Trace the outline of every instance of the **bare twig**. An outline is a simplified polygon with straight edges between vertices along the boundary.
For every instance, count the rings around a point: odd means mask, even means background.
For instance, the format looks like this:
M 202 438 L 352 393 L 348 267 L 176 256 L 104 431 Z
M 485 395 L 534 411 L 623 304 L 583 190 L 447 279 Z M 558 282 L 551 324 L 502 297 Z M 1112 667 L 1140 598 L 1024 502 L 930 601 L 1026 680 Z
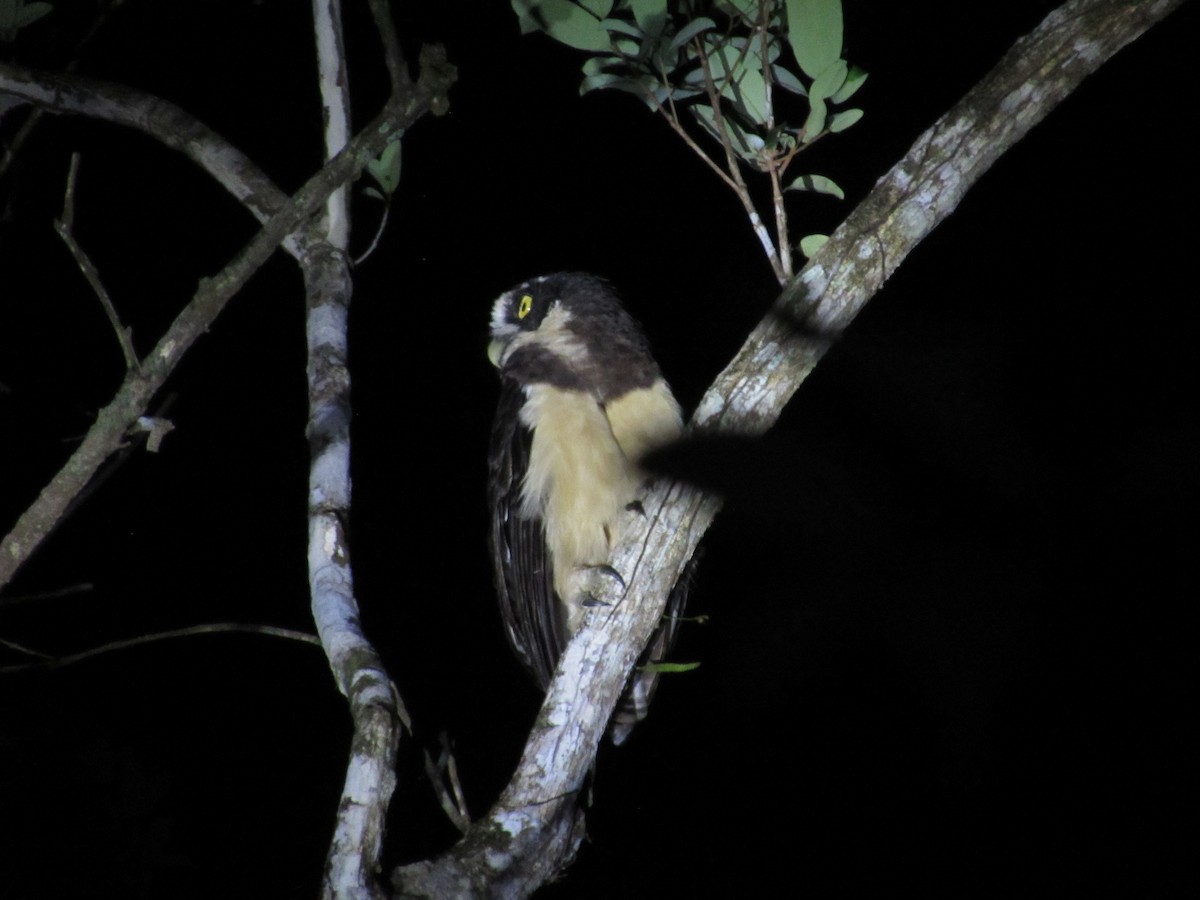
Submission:
M 75 239 L 73 232 L 75 187 L 80 157 L 78 153 L 73 153 L 70 161 L 65 192 L 62 218 L 54 222 L 55 229 L 68 248 L 84 276 L 98 298 L 115 333 L 125 359 L 126 369 L 140 373 L 140 366 L 132 343 L 131 330 L 123 325 L 92 261 Z
M 662 115 L 685 144 L 705 162 L 731 190 L 738 191 L 737 184 L 726 172 L 691 136 L 682 125 L 673 97 L 668 93 L 668 107 L 663 107 L 660 103 L 655 105 L 657 110 Z M 669 92 L 670 84 L 663 75 L 663 82 Z
M 781 267 L 786 276 L 790 278 L 793 270 L 789 229 L 781 181 L 781 168 L 777 166 L 777 159 L 773 157 L 767 160 L 767 170 L 771 187 L 772 201 L 775 217 L 775 224 L 780 256 Z
M 441 751 L 436 763 L 428 749 L 424 749 L 424 758 L 426 775 L 447 817 L 460 833 L 465 834 L 469 828 L 471 823 L 458 775 L 456 761 L 446 735 L 442 732 L 439 736 Z
M 232 633 L 260 634 L 320 646 L 317 636 L 307 633 L 275 626 L 238 623 L 214 623 L 188 627 L 144 635 L 112 642 L 70 655 L 57 657 L 27 648 L 19 648 L 22 652 L 40 657 L 38 661 L 24 664 L 0 667 L 0 675 L 36 669 L 60 668 L 113 652 L 160 641 L 203 634 Z M 14 644 L 4 641 L 5 645 L 17 648 Z
M 781 183 L 781 176 L 790 161 L 792 153 L 780 159 L 778 142 L 774 147 L 765 148 L 759 159 L 768 173 L 771 187 L 776 230 L 776 239 L 780 256 L 781 267 L 786 277 L 790 278 L 793 272 L 790 236 L 787 215 Z M 769 136 L 775 133 L 775 120 L 772 94 L 774 79 L 769 57 L 769 29 L 772 4 L 766 0 L 760 0 L 757 30 L 760 40 L 760 56 L 763 61 L 762 70 L 764 82 L 764 101 L 767 108 L 766 126 Z
M 54 599 L 78 593 L 88 592 L 94 589 L 94 584 L 83 582 L 58 589 L 17 595 L 6 595 L 0 598 L 0 607 L 15 605 L 20 603 Z
M 36 657 L 42 660 L 54 660 L 51 655 L 24 646 L 8 639 L 0 638 L 0 646 L 6 647 L 23 655 Z
M 382 215 L 369 245 L 360 255 L 354 258 L 353 264 L 356 268 L 373 254 L 385 230 L 389 217 L 391 206 L 391 197 L 385 199 L 385 204 Z

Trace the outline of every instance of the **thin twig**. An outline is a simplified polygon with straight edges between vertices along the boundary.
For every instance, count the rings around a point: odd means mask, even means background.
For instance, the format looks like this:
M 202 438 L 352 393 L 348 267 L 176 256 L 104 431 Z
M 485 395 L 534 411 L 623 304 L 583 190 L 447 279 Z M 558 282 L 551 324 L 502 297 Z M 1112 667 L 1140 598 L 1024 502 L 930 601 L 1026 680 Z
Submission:
M 790 157 L 785 157 L 781 165 L 777 143 L 769 149 L 765 148 L 760 158 L 769 175 L 771 185 L 776 229 L 776 239 L 784 277 L 791 279 L 793 268 L 789 229 L 780 177 L 785 169 Z M 768 135 L 775 135 L 775 120 L 772 94 L 774 79 L 769 56 L 769 46 L 770 4 L 764 0 L 760 0 L 757 29 L 760 40 L 760 52 L 764 85 L 764 100 L 767 111 L 766 125 Z
M 442 748 L 436 763 L 428 749 L 424 750 L 425 772 L 444 812 L 453 825 L 464 835 L 471 824 L 458 776 L 456 762 L 447 737 L 444 732 L 438 736 Z M 443 770 L 450 784 L 449 791 L 443 780 Z
M 0 638 L 0 646 L 6 647 L 24 655 L 37 657 L 43 660 L 54 660 L 51 655 L 27 647 L 7 639 Z
M 468 827 L 471 821 L 469 815 L 457 768 L 456 757 L 447 748 L 447 774 L 454 797 L 456 808 L 460 811 L 463 821 Z M 466 829 L 462 829 L 465 834 Z
M 315 635 L 295 630 L 265 625 L 256 625 L 240 623 L 211 623 L 139 636 L 109 643 L 63 657 L 55 657 L 23 647 L 22 652 L 43 657 L 42 661 L 10 666 L 0 667 L 0 674 L 4 674 L 33 669 L 59 668 L 89 659 L 107 653 L 164 640 L 201 634 L 222 633 L 255 633 L 320 646 L 320 641 Z
M 793 273 L 788 224 L 780 178 L 781 170 L 777 165 L 777 159 L 773 157 L 768 160 L 767 171 L 770 181 L 775 217 L 776 232 L 781 260 L 781 265 L 785 275 L 789 280 Z
M 373 237 L 368 247 L 358 257 L 353 259 L 352 264 L 356 267 L 358 266 L 373 254 L 385 230 L 389 217 L 391 206 L 391 198 L 389 197 L 385 202 L 384 210 Z
M 131 330 L 122 325 L 109 295 L 103 285 L 96 267 L 74 237 L 73 232 L 75 186 L 80 158 L 79 153 L 73 153 L 70 160 L 64 196 L 62 219 L 53 221 L 55 230 L 66 245 L 89 284 L 99 299 L 115 333 L 125 359 L 126 369 L 139 373 L 141 369 L 131 338 Z
M 702 42 L 697 37 L 694 42 L 704 74 L 705 88 L 713 110 L 714 122 L 720 135 L 720 141 L 725 153 L 727 169 L 735 184 L 735 191 L 768 258 L 777 280 L 782 286 L 786 281 L 778 252 L 751 199 L 747 185 L 741 175 L 736 154 L 729 139 L 729 134 L 721 108 L 721 95 L 717 88 Z
M 94 584 L 84 582 L 54 590 L 20 595 L 7 595 L 0 597 L 0 607 L 15 605 L 19 603 L 58 598 L 72 594 L 90 591 L 94 589 Z

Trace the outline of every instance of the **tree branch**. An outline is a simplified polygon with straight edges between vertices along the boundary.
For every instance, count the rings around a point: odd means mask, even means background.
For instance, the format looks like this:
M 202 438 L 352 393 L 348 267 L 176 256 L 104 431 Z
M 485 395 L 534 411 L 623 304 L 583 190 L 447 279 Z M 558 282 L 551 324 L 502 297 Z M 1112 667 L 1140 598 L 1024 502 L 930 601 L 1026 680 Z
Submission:
M 80 157 L 78 153 L 73 153 L 70 160 L 67 183 L 64 193 L 64 205 L 62 217 L 54 222 L 54 228 L 64 242 L 79 268 L 99 300 L 112 327 L 122 351 L 127 369 L 137 369 L 139 365 L 132 341 L 131 330 L 121 324 L 118 314 L 93 262 L 74 237 L 73 227 L 74 219 L 74 192 Z
M 345 253 L 326 243 L 304 268 L 308 310 L 307 322 L 310 413 L 308 432 L 312 449 L 309 482 L 309 522 L 308 563 L 313 616 L 339 690 L 348 698 L 355 731 L 335 828 L 327 859 L 321 895 L 330 898 L 366 898 L 380 896 L 377 876 L 387 808 L 396 783 L 395 764 L 401 725 L 411 724 L 380 657 L 361 629 L 359 608 L 354 593 L 349 547 L 343 525 L 350 511 L 350 376 L 347 364 L 347 317 L 352 284 Z
M 396 783 L 395 766 L 402 724 L 410 725 L 399 694 L 376 651 L 361 628 L 348 546 L 343 526 L 351 510 L 350 458 L 351 377 L 348 365 L 348 312 L 354 286 L 345 252 L 349 241 L 349 192 L 345 184 L 328 197 L 321 227 L 323 241 L 305 259 L 307 370 L 310 411 L 307 432 L 310 442 L 308 567 L 313 615 L 338 687 L 349 701 L 354 733 L 336 823 L 327 856 L 322 888 L 324 898 L 381 898 L 378 874 L 387 811 Z M 344 52 L 340 0 L 312 0 L 321 96 L 324 106 L 326 158 L 341 152 L 350 132 L 348 76 Z
M 316 38 L 319 89 L 323 105 L 325 156 L 327 161 L 343 149 L 350 137 L 349 93 L 348 72 L 344 57 L 344 41 L 340 0 L 312 0 L 314 31 Z M 323 225 L 324 239 L 343 252 L 347 246 L 350 226 L 348 186 L 343 185 L 331 194 L 326 203 L 325 221 Z
M 179 107 L 167 101 L 123 85 L 64 74 L 34 71 L 0 62 L 0 93 L 25 101 L 51 113 L 83 115 L 138 130 L 167 147 L 183 154 L 208 174 L 238 200 L 262 224 L 281 209 L 289 199 L 252 160 L 210 128 Z M 297 244 L 290 236 L 284 246 L 294 257 L 297 253 Z
M 692 420 L 692 428 L 756 435 L 767 430 L 830 344 L 917 244 L 955 208 L 970 187 L 1007 150 L 1107 59 L 1183 2 L 1176 0 L 1131 4 L 1122 0 L 1073 0 L 1052 12 L 1033 32 L 1018 41 L 1000 63 L 948 113 L 922 135 L 783 292 L 773 308 L 707 392 Z M 392 882 L 405 897 L 479 896 L 525 897 L 571 862 L 583 832 L 576 798 L 617 699 L 639 652 L 662 614 L 668 591 L 719 507 L 719 500 L 687 486 L 666 484 L 656 487 L 643 502 L 647 520 L 633 522 L 611 561 L 629 585 L 624 594 L 613 584 L 600 599 L 613 605 L 592 611 L 566 648 L 514 778 L 497 803 L 450 852 L 435 860 L 396 869 Z
M 109 455 L 119 449 L 126 434 L 195 340 L 209 328 L 224 306 L 279 245 L 309 219 L 332 190 L 352 177 L 379 153 L 396 131 L 408 127 L 435 104 L 444 103 L 444 94 L 454 79 L 453 69 L 445 64 L 444 51 L 426 49 L 420 79 L 408 94 L 391 98 L 385 107 L 349 146 L 302 187 L 290 201 L 276 206 L 267 203 L 263 191 L 242 200 L 268 219 L 255 237 L 214 278 L 202 280 L 199 289 L 141 365 L 141 372 L 131 371 L 77 449 L 0 543 L 0 588 L 7 584 Z M 204 146 L 219 153 L 205 156 L 206 167 L 228 186 L 244 187 L 247 159 L 179 109 L 121 87 L 57 76 L 39 75 L 12 66 L 0 65 L 0 93 L 12 93 L 52 110 L 78 113 L 131 125 L 181 149 L 174 134 L 159 135 L 163 119 L 154 115 L 155 108 L 168 107 L 167 119 L 177 120 L 181 130 L 217 139 Z M 135 106 L 151 115 L 146 124 L 131 114 Z
M 34 669 L 48 669 L 59 668 L 109 653 L 160 641 L 203 634 L 230 633 L 247 633 L 260 634 L 319 646 L 319 639 L 311 634 L 275 626 L 238 623 L 210 623 L 142 635 L 111 642 L 69 655 L 58 657 L 16 645 L 8 641 L 0 642 L 11 648 L 39 658 L 34 662 L 0 667 L 0 674 L 7 674 Z

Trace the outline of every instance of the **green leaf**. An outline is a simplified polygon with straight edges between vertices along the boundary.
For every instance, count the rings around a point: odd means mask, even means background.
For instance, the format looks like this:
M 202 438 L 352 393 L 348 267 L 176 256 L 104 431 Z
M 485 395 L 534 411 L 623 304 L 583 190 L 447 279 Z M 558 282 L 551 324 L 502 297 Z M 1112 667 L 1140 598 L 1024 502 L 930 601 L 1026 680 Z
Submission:
M 580 95 L 585 94 L 593 90 L 613 88 L 624 90 L 643 96 L 645 92 L 638 80 L 612 73 L 600 73 L 585 77 L 580 86 Z
M 820 234 L 811 234 L 802 239 L 799 243 L 799 247 L 801 251 L 806 257 L 810 258 L 828 241 L 828 236 Z
M 646 75 L 634 77 L 607 75 L 599 75 L 586 79 L 580 90 L 581 94 L 588 90 L 608 88 L 622 91 L 633 94 L 646 103 L 652 111 L 665 100 L 665 91 L 652 76 Z
M 797 61 L 805 74 L 814 79 L 841 55 L 843 36 L 842 8 L 840 0 L 785 0 L 787 12 L 788 38 Z
M 850 98 L 862 86 L 869 74 L 857 66 L 851 65 L 842 87 L 830 98 L 833 103 L 840 104 Z
M 588 57 L 582 65 L 581 69 L 585 75 L 594 75 L 603 72 L 608 66 L 621 63 L 622 61 L 619 57 L 600 55 Z
M 711 18 L 703 17 L 698 17 L 690 22 L 680 30 L 674 37 L 671 42 L 672 48 L 677 48 L 682 46 L 699 34 L 716 27 L 715 23 Z
M 386 146 L 380 156 L 367 162 L 366 169 L 379 185 L 383 192 L 389 196 L 394 193 L 399 183 L 401 167 L 401 140 L 394 140 Z
M 857 122 L 863 115 L 863 109 L 853 108 L 838 113 L 834 115 L 829 124 L 829 130 L 834 133 L 843 131 Z
M 840 199 L 844 199 L 844 193 L 838 185 L 827 177 L 818 175 L 806 175 L 798 177 L 784 189 L 791 190 L 808 191 L 832 195 Z
M 382 193 L 374 188 L 370 187 L 363 188 L 363 194 L 366 196 L 381 200 L 386 202 L 386 199 Z
M 533 10 L 537 5 L 536 0 L 511 0 L 511 5 L 518 19 L 520 30 L 522 35 L 541 30 L 541 24 Z
M 774 82 L 782 88 L 802 96 L 808 97 L 808 91 L 796 75 L 787 69 L 780 65 L 772 65 L 771 69 Z
M 704 94 L 704 91 L 699 89 L 680 88 L 676 88 L 670 91 L 670 97 L 676 101 L 680 101 Z
M 824 100 L 810 98 L 810 112 L 802 129 L 802 139 L 804 143 L 810 142 L 824 130 L 827 112 Z
M 612 18 L 601 20 L 601 26 L 610 32 L 617 32 L 622 33 L 640 40 L 645 37 L 642 30 L 633 24 L 621 19 Z
M 838 59 L 832 63 L 815 78 L 810 89 L 810 97 L 822 100 L 829 98 L 843 86 L 848 73 L 848 67 L 844 60 Z
M 753 165 L 757 164 L 759 151 L 766 145 L 760 136 L 747 131 L 729 114 L 723 114 L 722 120 L 732 148 L 741 158 Z M 688 107 L 699 123 L 718 141 L 723 143 L 723 136 L 711 106 L 704 104 L 695 104 Z
M 654 49 L 651 59 L 651 68 L 657 72 L 672 72 L 680 65 L 680 50 L 672 46 L 669 42 L 662 40 L 661 36 L 648 38 L 647 42 L 653 45 Z
M 668 98 L 673 96 L 672 89 L 657 82 L 653 87 L 652 92 L 655 104 L 652 104 L 647 100 L 648 105 L 653 109 L 657 106 L 661 106 L 666 102 Z
M 586 9 L 590 12 L 598 19 L 603 19 L 607 17 L 615 4 L 615 0 L 575 0 L 578 4 Z
M 742 72 L 734 87 L 735 98 L 742 110 L 752 122 L 764 127 L 770 107 L 766 93 L 766 85 L 761 72 L 755 69 L 746 68 Z
M 744 54 L 731 43 L 722 43 L 709 58 L 714 79 L 719 86 L 723 95 L 736 105 L 738 109 L 750 123 L 764 127 L 770 110 L 770 103 L 761 69 L 761 58 L 755 46 L 747 47 Z
M 717 35 L 705 36 L 703 43 L 703 52 L 708 61 L 714 79 L 718 84 L 730 74 L 730 66 L 737 64 L 739 56 L 737 49 L 730 43 L 726 43 Z
M 599 19 L 589 11 L 568 0 L 542 0 L 537 5 L 537 13 L 547 34 L 560 42 L 577 49 L 588 51 L 602 51 L 609 50 L 612 43 L 608 32 L 601 24 Z
M 664 674 L 689 672 L 695 670 L 701 665 L 699 662 L 683 663 L 675 663 L 660 662 L 656 663 L 648 663 L 640 667 L 640 670 L 644 672 Z
M 721 132 L 716 123 L 712 108 L 707 104 L 701 103 L 692 105 L 688 108 L 699 123 L 709 134 L 717 140 L 722 142 L 722 137 Z
M 644 33 L 653 36 L 661 35 L 664 30 L 669 19 L 667 8 L 667 0 L 629 0 L 629 5 L 632 9 L 635 20 Z

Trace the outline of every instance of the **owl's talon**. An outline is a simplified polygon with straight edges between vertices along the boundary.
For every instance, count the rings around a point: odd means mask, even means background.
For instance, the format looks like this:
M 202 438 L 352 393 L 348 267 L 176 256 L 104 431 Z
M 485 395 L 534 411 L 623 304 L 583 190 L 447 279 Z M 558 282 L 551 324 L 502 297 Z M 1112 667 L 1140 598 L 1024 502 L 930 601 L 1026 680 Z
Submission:
M 619 585 L 622 590 L 626 590 L 627 586 L 621 574 L 613 567 L 607 564 L 597 566 L 593 567 L 594 570 L 613 579 Z

